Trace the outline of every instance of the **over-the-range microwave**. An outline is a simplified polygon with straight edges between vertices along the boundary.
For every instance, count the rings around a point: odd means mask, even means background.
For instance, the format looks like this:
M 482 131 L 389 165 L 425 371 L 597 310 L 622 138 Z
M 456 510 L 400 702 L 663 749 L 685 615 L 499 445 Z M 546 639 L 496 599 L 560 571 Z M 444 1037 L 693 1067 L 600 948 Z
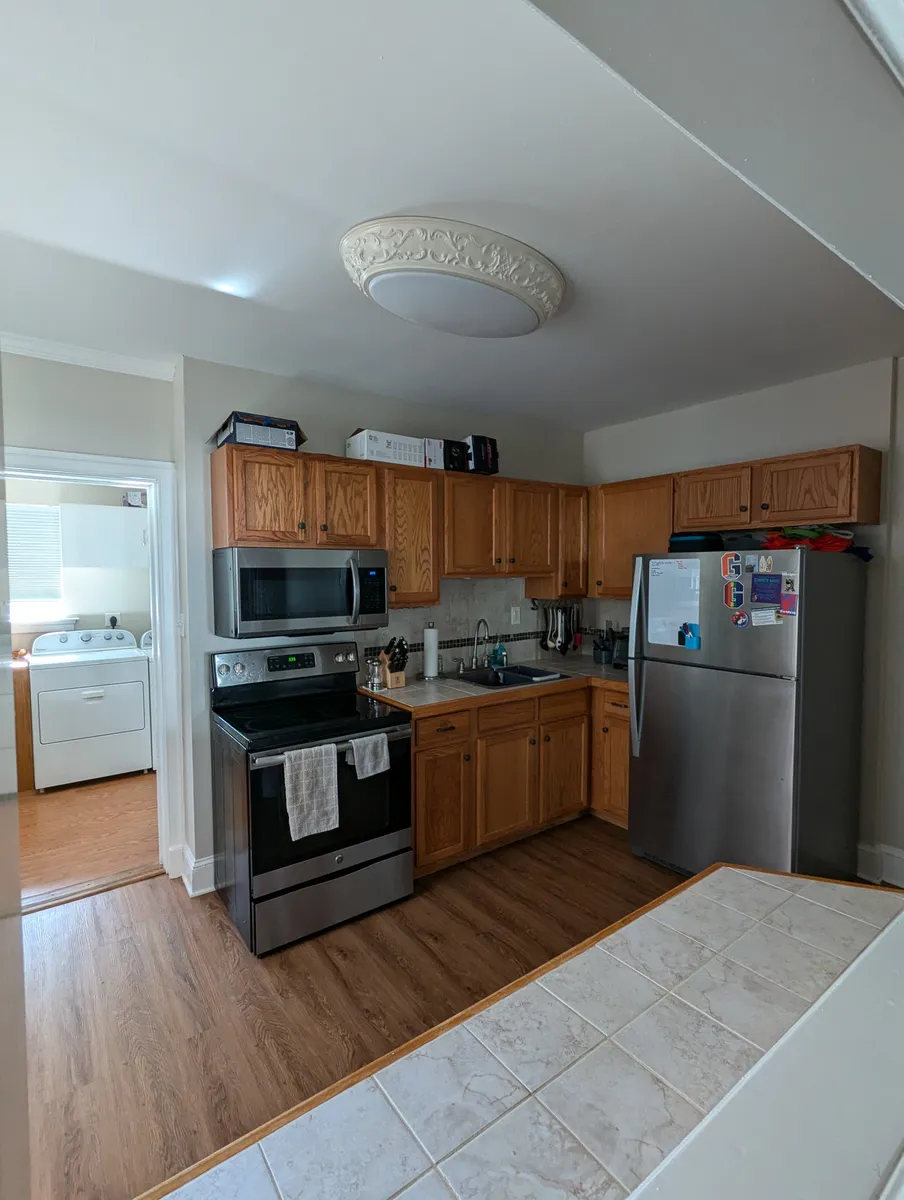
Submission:
M 217 636 L 245 638 L 373 629 L 388 625 L 388 558 L 385 550 L 332 550 L 265 548 L 255 549 L 233 548 L 213 550 L 214 617 Z

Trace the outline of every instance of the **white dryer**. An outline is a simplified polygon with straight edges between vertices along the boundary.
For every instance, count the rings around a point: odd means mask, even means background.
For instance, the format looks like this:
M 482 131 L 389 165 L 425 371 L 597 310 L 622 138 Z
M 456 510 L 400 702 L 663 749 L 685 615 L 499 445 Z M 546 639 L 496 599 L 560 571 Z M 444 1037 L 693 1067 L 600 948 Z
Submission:
M 140 636 L 139 647 L 146 655 L 149 661 L 149 688 L 151 723 L 151 746 L 152 766 L 157 767 L 154 761 L 153 734 L 153 725 L 157 711 L 155 701 L 155 685 L 154 672 L 152 664 L 154 658 L 153 631 L 148 630 Z
M 37 790 L 124 773 L 150 769 L 152 764 L 148 658 L 129 631 L 101 629 L 39 635 L 32 646 L 30 664 L 35 783 Z

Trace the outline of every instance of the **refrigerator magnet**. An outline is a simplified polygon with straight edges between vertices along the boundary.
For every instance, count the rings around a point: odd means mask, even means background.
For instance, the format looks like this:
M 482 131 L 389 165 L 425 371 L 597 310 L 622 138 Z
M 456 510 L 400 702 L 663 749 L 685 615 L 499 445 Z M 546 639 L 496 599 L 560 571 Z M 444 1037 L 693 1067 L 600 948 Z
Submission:
M 790 593 L 786 593 L 782 595 L 780 603 L 780 611 L 782 616 L 795 616 L 797 613 L 797 606 L 798 598 L 796 594 Z
M 760 555 L 759 560 L 759 572 L 766 573 L 773 571 L 773 557 L 770 555 Z
M 731 619 L 734 626 L 740 629 L 746 628 L 750 623 L 750 616 L 745 610 L 739 610 L 732 613 Z
M 721 572 L 723 579 L 728 580 L 740 579 L 742 572 L 742 562 L 740 554 L 736 552 L 726 552 L 721 557 Z
M 782 592 L 783 596 L 791 594 L 796 596 L 798 591 L 797 582 L 797 576 L 794 574 L 787 574 L 783 576 Z
M 746 554 L 744 558 L 744 572 L 747 574 L 751 574 L 757 570 L 758 560 L 758 556 L 755 554 Z
M 751 603 L 778 605 L 781 599 L 783 578 L 780 574 L 762 573 L 755 573 L 752 578 L 751 593 Z
M 731 580 L 725 583 L 723 591 L 723 602 L 725 606 L 731 609 L 740 609 L 744 602 L 744 584 L 739 580 Z
M 753 610 L 752 615 L 752 622 L 753 626 L 759 626 L 776 625 L 781 623 L 778 612 L 775 608 L 770 607 L 761 609 Z

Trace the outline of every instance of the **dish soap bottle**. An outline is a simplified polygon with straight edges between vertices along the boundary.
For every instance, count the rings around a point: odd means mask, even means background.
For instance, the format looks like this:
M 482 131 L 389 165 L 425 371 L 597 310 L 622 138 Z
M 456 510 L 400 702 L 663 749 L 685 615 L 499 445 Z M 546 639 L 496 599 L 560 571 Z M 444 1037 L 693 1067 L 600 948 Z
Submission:
M 491 654 L 491 666 L 498 668 L 503 668 L 507 666 L 507 652 L 500 638 Z

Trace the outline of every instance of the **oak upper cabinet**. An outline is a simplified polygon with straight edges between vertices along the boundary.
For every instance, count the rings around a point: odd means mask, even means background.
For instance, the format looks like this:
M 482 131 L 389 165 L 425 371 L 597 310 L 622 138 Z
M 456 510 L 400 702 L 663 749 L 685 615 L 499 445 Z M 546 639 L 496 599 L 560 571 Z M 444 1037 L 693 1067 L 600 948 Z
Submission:
M 562 720 L 542 724 L 539 731 L 540 771 L 539 821 L 543 823 L 579 812 L 587 806 L 588 799 L 589 755 L 589 721 L 586 715 L 577 715 Z
M 314 460 L 312 486 L 314 500 L 313 507 L 316 515 L 314 541 L 319 546 L 373 547 L 380 544 L 380 515 L 378 505 L 378 476 L 376 465 L 351 460 L 322 458 Z
M 626 693 L 604 689 L 594 692 L 592 710 L 592 761 L 591 806 L 594 812 L 623 827 L 628 825 L 629 778 L 630 766 L 630 726 Z
M 505 489 L 504 512 L 505 524 L 504 567 L 506 574 L 522 576 L 551 574 L 556 566 L 558 523 L 557 490 L 553 485 L 516 480 L 506 480 L 503 485 Z
M 633 592 L 633 555 L 646 553 L 667 554 L 672 530 L 673 478 L 669 475 L 602 485 L 590 490 L 590 514 L 589 518 L 590 550 L 588 595 L 600 597 L 629 598 Z
M 439 471 L 412 467 L 388 467 L 383 470 L 384 526 L 389 559 L 389 605 L 407 607 L 438 604 L 440 599 L 440 578 L 442 567 L 441 539 L 442 477 Z
M 231 443 L 218 448 L 211 456 L 212 523 L 214 548 L 238 545 L 308 545 L 312 538 L 311 521 L 306 509 L 308 461 L 298 453 L 263 448 L 239 446 Z
M 504 482 L 491 477 L 445 471 L 443 505 L 444 555 L 443 576 L 489 576 L 501 573 L 504 569 L 501 541 L 504 533 L 503 515 L 505 488 Z
M 676 531 L 714 530 L 749 527 L 753 519 L 751 508 L 751 481 L 752 469 L 749 464 L 679 473 L 675 478 L 675 527 Z
M 579 597 L 587 595 L 588 579 L 588 489 L 578 486 L 560 486 L 556 489 L 558 513 L 558 542 L 557 569 L 554 575 L 525 579 L 525 597 L 552 599 L 558 598 Z
M 537 726 L 529 726 L 521 729 L 506 729 L 478 738 L 476 744 L 476 846 L 531 830 L 537 823 L 538 764 L 537 759 Z
M 798 524 L 843 522 L 871 524 L 879 523 L 881 452 L 862 446 L 852 446 L 839 449 L 768 460 L 754 466 L 754 491 L 759 504 L 759 521 L 778 524 Z
M 416 866 L 423 867 L 463 854 L 473 848 L 474 811 L 473 806 L 473 759 L 469 741 L 461 741 L 417 752 L 415 756 L 415 790 Z

